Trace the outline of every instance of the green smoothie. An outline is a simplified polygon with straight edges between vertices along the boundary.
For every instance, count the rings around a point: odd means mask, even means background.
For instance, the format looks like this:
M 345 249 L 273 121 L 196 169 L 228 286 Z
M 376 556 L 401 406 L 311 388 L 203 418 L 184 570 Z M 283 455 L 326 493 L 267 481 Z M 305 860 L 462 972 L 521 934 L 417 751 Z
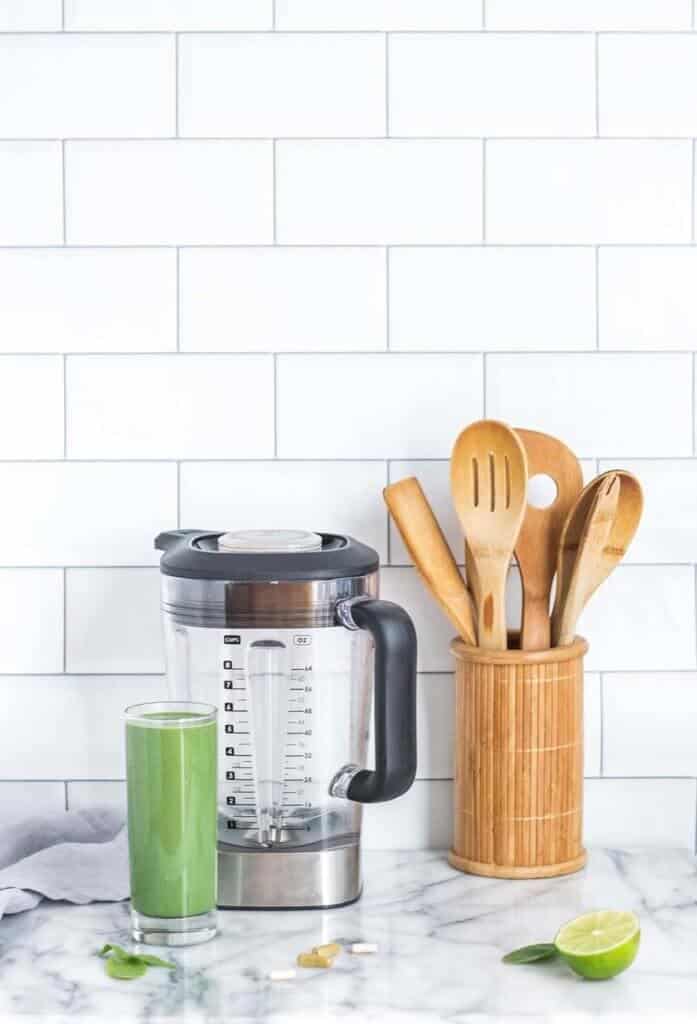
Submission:
M 156 711 L 128 719 L 126 726 L 128 821 L 132 906 L 137 912 L 151 917 L 176 918 L 202 914 L 215 908 L 217 883 L 216 821 L 217 815 L 216 785 L 217 727 L 215 720 L 203 714 L 174 711 Z

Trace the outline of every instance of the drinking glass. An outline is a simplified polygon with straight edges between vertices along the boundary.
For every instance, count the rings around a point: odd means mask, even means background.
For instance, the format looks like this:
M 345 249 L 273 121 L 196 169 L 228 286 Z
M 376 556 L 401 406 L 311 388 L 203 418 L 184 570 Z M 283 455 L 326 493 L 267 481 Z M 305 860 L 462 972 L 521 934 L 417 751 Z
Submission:
M 132 935 L 136 942 L 175 946 L 204 942 L 216 935 L 217 858 L 216 833 L 217 710 L 213 705 L 184 701 L 137 704 L 125 710 Z

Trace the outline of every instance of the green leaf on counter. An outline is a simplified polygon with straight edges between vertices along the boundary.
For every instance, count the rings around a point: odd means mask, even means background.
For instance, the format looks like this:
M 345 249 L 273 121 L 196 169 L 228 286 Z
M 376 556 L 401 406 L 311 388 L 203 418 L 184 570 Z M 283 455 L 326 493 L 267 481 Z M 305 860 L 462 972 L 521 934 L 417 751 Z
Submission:
M 145 974 L 149 966 L 176 969 L 175 964 L 154 955 L 130 953 L 118 945 L 106 943 L 98 953 L 99 956 L 108 958 L 105 967 L 107 974 L 111 977 L 123 980 L 132 980 Z
M 529 964 L 549 960 L 555 958 L 558 954 L 555 944 L 549 943 L 540 943 L 522 947 L 511 952 L 505 955 L 502 959 L 504 963 L 521 964 Z
M 155 966 L 164 967 L 172 969 L 176 969 L 176 964 L 165 960 L 153 955 L 147 954 L 138 955 L 139 959 L 148 966 Z
M 110 977 L 122 980 L 132 980 L 145 974 L 147 970 L 147 965 L 142 962 L 136 956 L 132 956 L 125 959 L 118 957 L 111 957 L 107 960 L 106 967 L 106 972 Z

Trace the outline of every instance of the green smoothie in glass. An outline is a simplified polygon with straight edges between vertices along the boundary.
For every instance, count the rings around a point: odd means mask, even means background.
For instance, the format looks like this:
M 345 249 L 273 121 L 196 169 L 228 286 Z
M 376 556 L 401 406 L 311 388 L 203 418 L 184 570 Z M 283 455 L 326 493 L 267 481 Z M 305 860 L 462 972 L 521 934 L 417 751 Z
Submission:
M 163 944 L 187 944 L 208 939 L 215 933 L 217 874 L 216 830 L 217 826 L 217 710 L 210 705 L 180 702 L 136 705 L 126 710 L 126 744 L 131 901 L 135 940 Z

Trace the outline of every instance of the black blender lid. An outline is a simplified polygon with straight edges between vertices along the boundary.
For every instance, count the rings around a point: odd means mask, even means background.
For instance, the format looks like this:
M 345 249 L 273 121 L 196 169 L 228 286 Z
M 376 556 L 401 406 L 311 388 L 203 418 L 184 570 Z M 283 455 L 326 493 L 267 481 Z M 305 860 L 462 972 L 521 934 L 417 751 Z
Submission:
M 163 552 L 160 563 L 161 572 L 166 575 L 194 579 L 261 582 L 334 579 L 367 575 L 376 571 L 380 565 L 376 551 L 349 536 L 317 532 L 322 541 L 320 550 L 260 552 L 218 550 L 218 540 L 226 531 L 173 530 L 160 533 L 155 540 L 155 548 Z

